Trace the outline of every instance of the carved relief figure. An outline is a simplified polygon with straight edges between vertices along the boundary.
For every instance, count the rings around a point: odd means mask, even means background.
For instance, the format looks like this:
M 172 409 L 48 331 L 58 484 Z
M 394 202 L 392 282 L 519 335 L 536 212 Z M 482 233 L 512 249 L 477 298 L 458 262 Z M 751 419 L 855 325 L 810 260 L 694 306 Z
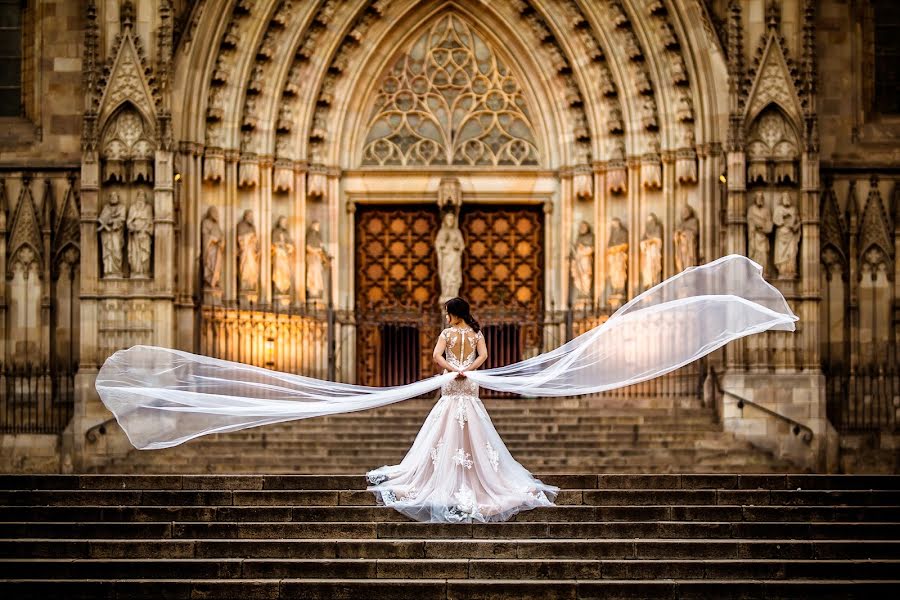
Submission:
M 769 235 L 773 229 L 772 210 L 766 206 L 763 192 L 759 192 L 755 195 L 753 203 L 748 210 L 747 216 L 748 230 L 748 257 L 763 267 L 764 274 L 766 274 L 770 248 Z
M 644 287 L 648 288 L 660 282 L 662 277 L 662 225 L 655 213 L 650 213 L 647 219 L 645 230 L 640 241 L 641 261 L 641 276 Z
M 438 271 L 441 287 L 440 304 L 458 295 L 462 280 L 461 258 L 464 246 L 464 241 L 462 233 L 458 227 L 456 213 L 449 211 L 444 214 L 442 226 L 437 235 L 435 241 L 438 263 Z
M 325 262 L 328 256 L 324 248 L 320 228 L 320 222 L 316 220 L 311 223 L 306 235 L 306 277 L 307 299 L 319 299 L 324 297 L 325 269 Z
M 688 203 L 681 208 L 681 220 L 673 233 L 673 240 L 675 248 L 675 265 L 678 272 L 682 271 L 686 268 L 697 265 L 699 250 L 699 221 L 695 214 L 694 210 Z
M 147 198 L 144 190 L 139 190 L 136 198 L 129 208 L 127 218 L 128 242 L 128 258 L 131 275 L 138 277 L 145 277 L 150 275 L 150 265 L 153 223 L 153 209 Z
M 98 219 L 98 229 L 100 233 L 103 276 L 110 276 L 117 277 L 123 275 L 123 263 L 124 229 L 126 217 L 124 207 L 121 203 L 117 192 L 112 192 Z
M 778 277 L 783 278 L 793 278 L 797 276 L 797 257 L 800 238 L 800 220 L 798 212 L 792 201 L 790 193 L 784 192 L 781 196 L 780 202 L 775 209 L 773 221 L 776 228 L 774 262 Z
M 619 218 L 613 218 L 607 248 L 607 266 L 609 273 L 609 279 L 613 294 L 624 294 L 627 282 L 628 244 L 628 232 Z
M 287 220 L 286 216 L 280 216 L 272 232 L 272 242 L 271 246 L 272 260 L 272 281 L 276 295 L 289 295 L 291 288 L 291 270 L 292 258 L 296 250 L 287 228 Z
M 216 206 L 210 206 L 201 224 L 201 240 L 202 250 L 201 255 L 203 266 L 203 275 L 204 287 L 212 289 L 219 289 L 225 246 L 225 237 L 218 221 L 218 212 Z
M 245 210 L 242 219 L 237 226 L 237 236 L 239 292 L 257 292 L 259 281 L 260 257 L 260 242 L 253 221 L 253 214 L 251 210 Z
M 595 238 L 590 226 L 586 221 L 582 221 L 579 226 L 578 235 L 574 248 L 571 268 L 573 284 L 578 296 L 591 297 L 593 285 L 594 247 Z

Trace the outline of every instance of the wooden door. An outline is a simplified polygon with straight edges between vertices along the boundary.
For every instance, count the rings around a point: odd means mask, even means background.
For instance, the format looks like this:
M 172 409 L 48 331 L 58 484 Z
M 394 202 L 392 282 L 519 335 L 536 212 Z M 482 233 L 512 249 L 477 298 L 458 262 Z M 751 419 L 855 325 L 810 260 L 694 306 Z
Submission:
M 361 206 L 357 209 L 356 238 L 356 283 L 358 382 L 368 385 L 401 385 L 434 373 L 431 349 L 441 327 L 438 303 L 439 291 L 434 242 L 438 227 L 438 212 L 434 205 L 410 205 L 401 207 Z

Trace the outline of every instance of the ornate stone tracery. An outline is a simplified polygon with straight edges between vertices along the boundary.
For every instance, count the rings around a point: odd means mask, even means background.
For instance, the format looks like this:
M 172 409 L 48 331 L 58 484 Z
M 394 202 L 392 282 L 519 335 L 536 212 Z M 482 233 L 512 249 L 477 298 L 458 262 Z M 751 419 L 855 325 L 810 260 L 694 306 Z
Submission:
M 445 15 L 412 45 L 408 52 L 399 58 L 384 79 L 373 107 L 370 128 L 363 150 L 363 165 L 385 165 L 532 165 L 537 164 L 539 156 L 528 108 L 518 82 L 490 45 L 471 27 L 456 15 Z

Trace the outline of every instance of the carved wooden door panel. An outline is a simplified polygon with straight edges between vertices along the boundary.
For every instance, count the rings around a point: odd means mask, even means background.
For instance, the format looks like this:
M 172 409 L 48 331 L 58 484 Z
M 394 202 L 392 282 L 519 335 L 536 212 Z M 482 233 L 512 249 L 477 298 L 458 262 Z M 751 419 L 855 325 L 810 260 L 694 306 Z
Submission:
M 490 345 L 488 366 L 497 366 L 517 361 L 540 352 L 541 346 L 541 325 L 543 310 L 543 216 L 539 206 L 501 206 L 495 207 L 464 205 L 461 217 L 461 227 L 465 240 L 465 251 L 463 255 L 463 281 L 461 295 L 471 303 L 473 310 L 485 326 L 486 341 Z
M 361 205 L 357 210 L 356 237 L 356 282 L 358 382 L 368 385 L 397 385 L 417 380 L 433 373 L 431 351 L 441 326 L 438 305 L 439 289 L 434 242 L 438 227 L 438 214 L 435 206 L 374 207 Z

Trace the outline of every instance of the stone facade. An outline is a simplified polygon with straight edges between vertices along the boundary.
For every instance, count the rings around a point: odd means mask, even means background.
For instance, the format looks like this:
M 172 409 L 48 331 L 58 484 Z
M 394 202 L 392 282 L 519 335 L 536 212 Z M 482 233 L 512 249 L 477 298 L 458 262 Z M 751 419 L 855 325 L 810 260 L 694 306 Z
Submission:
M 877 59 L 878 3 L 799 0 L 520 0 L 486 3 L 473 0 L 196 0 L 29 0 L 23 10 L 23 115 L 0 119 L 0 281 L 4 414 L 3 467 L 18 470 L 79 470 L 100 466 L 129 448 L 92 389 L 98 368 L 113 351 L 139 343 L 176 347 L 315 376 L 359 381 L 364 324 L 360 321 L 359 226 L 366 211 L 393 207 L 465 215 L 477 210 L 537 211 L 540 221 L 540 276 L 510 290 L 532 323 L 523 354 L 549 349 L 594 323 L 659 278 L 728 253 L 753 254 L 801 318 L 797 333 L 755 335 L 710 356 L 697 373 L 715 372 L 724 389 L 804 424 L 814 433 L 808 445 L 779 417 L 719 395 L 724 427 L 811 470 L 837 469 L 841 436 L 865 430 L 890 441 L 898 421 L 900 390 L 896 365 L 900 306 L 900 207 L 896 185 L 900 117 L 872 109 Z M 407 295 L 388 309 L 395 324 L 410 325 L 411 278 L 386 274 L 385 285 L 370 292 Z M 773 219 L 765 240 L 753 237 L 747 211 L 758 196 Z M 648 267 L 645 229 L 650 215 L 661 256 Z M 437 295 L 415 306 L 418 316 L 434 313 Z M 436 281 L 427 250 L 421 281 Z M 510 301 L 486 298 L 482 315 Z M 463 294 L 478 287 L 463 280 Z

